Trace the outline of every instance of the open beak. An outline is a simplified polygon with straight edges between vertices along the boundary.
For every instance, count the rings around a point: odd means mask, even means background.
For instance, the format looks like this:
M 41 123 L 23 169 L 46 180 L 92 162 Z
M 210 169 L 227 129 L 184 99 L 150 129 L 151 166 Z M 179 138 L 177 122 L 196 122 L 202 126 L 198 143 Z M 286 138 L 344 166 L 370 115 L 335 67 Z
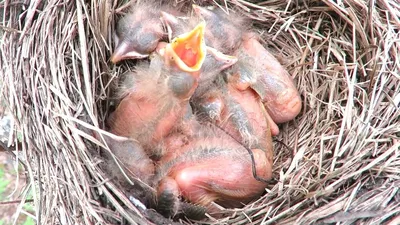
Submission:
M 111 57 L 111 62 L 115 64 L 125 59 L 139 59 L 148 57 L 148 54 L 141 54 L 134 50 L 130 44 L 124 41 L 123 41 L 119 43 L 118 43 Z
M 205 59 L 206 55 L 206 46 L 204 40 L 205 22 L 201 22 L 191 31 L 187 33 L 181 35 L 173 39 L 171 43 L 167 44 L 164 50 L 164 55 L 169 62 L 169 63 L 173 63 L 177 67 L 183 71 L 188 72 L 195 72 L 199 71 Z

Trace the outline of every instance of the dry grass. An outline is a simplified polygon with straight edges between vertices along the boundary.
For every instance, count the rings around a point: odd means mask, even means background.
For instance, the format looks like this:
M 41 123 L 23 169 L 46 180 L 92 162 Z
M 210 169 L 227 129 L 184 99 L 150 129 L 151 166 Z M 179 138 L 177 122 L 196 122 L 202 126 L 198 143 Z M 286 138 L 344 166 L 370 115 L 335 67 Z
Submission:
M 396 0 L 379 0 L 371 1 L 353 0 L 337 1 L 329 0 L 265 1 L 255 4 L 240 0 L 218 2 L 221 7 L 235 7 L 254 20 L 255 26 L 262 35 L 266 44 L 282 61 L 294 77 L 304 102 L 302 112 L 293 122 L 283 125 L 278 139 L 292 148 L 293 152 L 277 143 L 274 173 L 276 184 L 268 186 L 267 195 L 242 209 L 226 210 L 226 217 L 219 220 L 209 219 L 204 223 L 229 224 L 312 224 L 334 223 L 347 224 L 396 224 L 400 219 L 400 120 L 400 8 Z M 17 153 L 25 159 L 25 167 L 29 175 L 28 188 L 33 189 L 37 224 L 89 224 L 121 221 L 122 216 L 133 224 L 144 224 L 148 222 L 142 212 L 135 208 L 102 171 L 99 165 L 102 159 L 96 154 L 96 144 L 92 144 L 91 130 L 99 130 L 106 119 L 111 82 L 130 65 L 114 66 L 108 60 L 111 53 L 112 33 L 116 19 L 126 6 L 125 1 L 93 1 L 38 0 L 34 1 L 0 1 L 0 7 L 4 9 L 0 26 L 2 35 L 1 46 L 1 96 L 16 119 L 14 134 L 22 134 L 22 142 Z

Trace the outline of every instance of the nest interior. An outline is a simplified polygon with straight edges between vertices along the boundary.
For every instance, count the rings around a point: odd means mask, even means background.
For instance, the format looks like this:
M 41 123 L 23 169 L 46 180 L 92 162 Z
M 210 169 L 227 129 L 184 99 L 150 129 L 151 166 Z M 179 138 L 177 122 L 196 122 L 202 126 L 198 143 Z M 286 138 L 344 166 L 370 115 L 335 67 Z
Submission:
M 234 8 L 252 20 L 255 30 L 260 33 L 264 44 L 281 61 L 295 80 L 303 101 L 303 110 L 296 119 L 283 125 L 275 143 L 274 178 L 277 182 L 268 186 L 266 193 L 259 199 L 240 209 L 226 209 L 223 219 L 206 218 L 202 223 L 227 224 L 316 224 L 331 223 L 396 224 L 400 219 L 400 156 L 400 18 L 400 7 L 394 0 L 384 1 L 334 0 L 262 1 L 255 3 L 240 0 L 211 1 L 209 4 L 224 8 Z M 26 188 L 32 190 L 37 224 L 119 223 L 124 219 L 133 224 L 162 223 L 156 221 L 150 212 L 140 211 L 118 188 L 100 166 L 103 159 L 96 154 L 99 143 L 91 134 L 103 127 L 108 114 L 112 85 L 118 76 L 133 65 L 127 62 L 117 66 L 109 63 L 116 20 L 121 16 L 129 5 L 128 1 L 82 1 L 51 0 L 47 1 L 0 1 L 1 15 L 1 97 L 14 117 L 13 136 L 9 143 L 15 142 L 16 153 L 28 174 Z M 178 1 L 174 4 L 189 4 L 194 2 Z M 195 221 L 185 220 L 180 222 L 191 224 Z

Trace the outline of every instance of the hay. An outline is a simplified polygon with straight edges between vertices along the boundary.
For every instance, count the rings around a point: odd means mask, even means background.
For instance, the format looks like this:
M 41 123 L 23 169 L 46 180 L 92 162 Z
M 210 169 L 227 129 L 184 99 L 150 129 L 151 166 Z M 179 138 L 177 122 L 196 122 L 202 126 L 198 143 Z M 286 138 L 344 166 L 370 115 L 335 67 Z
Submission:
M 303 100 L 303 110 L 295 120 L 282 126 L 281 133 L 276 139 L 289 146 L 291 151 L 276 141 L 274 172 L 275 184 L 271 184 L 263 197 L 242 209 L 226 210 L 225 218 L 215 220 L 210 218 L 204 223 L 229 224 L 312 224 L 334 223 L 397 224 L 400 214 L 400 121 L 400 19 L 400 7 L 395 0 L 362 1 L 358 0 L 337 1 L 327 0 L 281 1 L 262 1 L 256 4 L 240 0 L 218 2 L 221 8 L 234 7 L 250 18 L 272 52 L 279 57 L 295 79 Z M 123 217 L 133 224 L 146 224 L 149 214 L 136 209 L 101 169 L 99 165 L 102 160 L 96 153 L 98 142 L 90 135 L 103 126 L 109 105 L 110 85 L 115 78 L 129 67 L 128 62 L 116 67 L 107 61 L 111 53 L 112 33 L 116 19 L 127 6 L 126 1 L 35 1 L 1 1 L 2 14 L 1 29 L 1 95 L 15 118 L 13 143 L 20 136 L 21 145 L 17 148 L 19 157 L 23 158 L 29 177 L 26 187 L 32 190 L 37 224 L 72 224 L 117 223 Z

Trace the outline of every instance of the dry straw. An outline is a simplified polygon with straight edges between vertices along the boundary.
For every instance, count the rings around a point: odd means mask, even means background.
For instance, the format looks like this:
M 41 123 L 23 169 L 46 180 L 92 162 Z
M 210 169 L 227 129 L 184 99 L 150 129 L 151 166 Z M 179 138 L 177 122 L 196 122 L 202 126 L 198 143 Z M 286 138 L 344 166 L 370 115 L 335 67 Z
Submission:
M 218 224 L 319 224 L 329 223 L 350 224 L 398 224 L 400 219 L 400 109 L 400 7 L 397 0 L 339 0 L 275 0 L 252 3 L 241 0 L 229 0 L 209 3 L 225 9 L 234 8 L 249 17 L 269 48 L 289 70 L 295 80 L 303 100 L 303 110 L 295 120 L 283 125 L 275 145 L 274 184 L 269 185 L 265 196 L 241 209 L 228 210 L 222 219 L 209 218 L 205 223 Z M 38 224 L 77 224 L 116 223 L 124 218 L 134 224 L 147 224 L 149 215 L 134 207 L 101 168 L 102 158 L 96 154 L 98 147 L 91 133 L 103 126 L 107 114 L 111 85 L 117 76 L 129 68 L 129 62 L 116 67 L 109 62 L 115 23 L 128 6 L 126 1 L 80 1 L 55 0 L 41 1 L 6 1 L 0 1 L 1 13 L 1 97 L 15 118 L 14 137 L 10 142 L 21 141 L 17 153 L 28 174 L 26 188 L 32 190 L 35 207 L 35 218 Z M 24 192 L 19 198 L 27 199 Z M 290 147 L 286 149 L 280 142 Z M 19 213 L 25 212 L 19 207 Z

